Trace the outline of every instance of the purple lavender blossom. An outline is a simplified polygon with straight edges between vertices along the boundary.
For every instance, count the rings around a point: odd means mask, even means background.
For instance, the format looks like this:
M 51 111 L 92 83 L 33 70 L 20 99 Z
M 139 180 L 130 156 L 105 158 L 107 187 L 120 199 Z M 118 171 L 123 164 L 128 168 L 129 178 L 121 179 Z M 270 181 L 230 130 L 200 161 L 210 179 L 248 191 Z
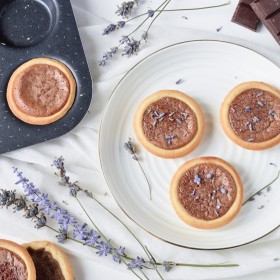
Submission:
M 92 246 L 96 245 L 99 241 L 98 240 L 100 237 L 99 233 L 93 230 L 88 231 L 90 232 L 86 232 L 86 237 L 84 239 L 84 245 Z
M 195 174 L 194 179 L 194 184 L 195 182 L 198 186 L 201 182 L 201 179 L 198 174 Z
M 118 21 L 117 24 L 118 28 L 123 28 L 125 26 L 126 22 L 124 21 Z
M 154 10 L 149 9 L 147 12 L 148 17 L 153 17 L 155 12 Z
M 99 60 L 98 63 L 98 65 L 102 67 L 103 66 L 105 66 L 106 62 L 105 60 Z
M 110 33 L 115 31 L 117 27 L 118 26 L 114 24 L 110 24 L 110 25 L 106 27 L 103 31 L 102 35 L 106 35 L 110 34 Z
M 132 15 L 131 14 L 131 13 L 134 6 L 134 4 L 138 4 L 138 1 L 127 1 L 129 2 L 124 2 L 120 5 L 122 6 L 117 6 L 118 8 L 116 12 L 115 12 L 117 15 L 122 17 L 123 18 L 127 18 Z
M 87 225 L 85 222 L 83 225 L 79 225 L 79 224 L 76 225 L 74 230 L 73 231 L 73 237 L 78 239 L 80 240 L 84 240 L 86 237 L 87 230 L 86 229 Z
M 251 107 L 250 106 L 246 106 L 245 108 L 245 112 L 250 112 L 251 111 Z
M 120 38 L 119 43 L 123 44 L 126 43 L 130 42 L 131 41 L 129 37 L 127 36 L 121 36 L 121 40 Z
M 128 58 L 132 56 L 132 55 L 136 55 L 138 53 L 140 46 L 140 41 L 134 40 L 133 38 L 128 42 L 126 42 L 126 45 L 123 50 L 122 56 L 126 56 Z
M 114 262 L 119 263 L 120 265 L 121 261 L 121 258 L 117 255 L 113 255 L 112 257 Z
M 206 176 L 207 179 L 211 179 L 213 176 L 213 174 L 212 173 L 208 173 Z
M 99 255 L 100 256 L 104 256 L 102 255 L 107 256 L 110 252 L 111 254 L 112 249 L 108 243 L 104 241 L 101 241 L 98 246 L 95 247 L 99 250 L 95 253 Z
M 139 268 L 137 269 L 141 269 L 144 267 L 142 266 L 145 262 L 143 258 L 137 257 L 137 258 L 133 260 L 129 263 L 128 262 L 128 266 L 130 269 Z
M 260 119 L 258 117 L 254 116 L 253 118 L 253 122 L 255 122 L 255 123 L 260 121 Z

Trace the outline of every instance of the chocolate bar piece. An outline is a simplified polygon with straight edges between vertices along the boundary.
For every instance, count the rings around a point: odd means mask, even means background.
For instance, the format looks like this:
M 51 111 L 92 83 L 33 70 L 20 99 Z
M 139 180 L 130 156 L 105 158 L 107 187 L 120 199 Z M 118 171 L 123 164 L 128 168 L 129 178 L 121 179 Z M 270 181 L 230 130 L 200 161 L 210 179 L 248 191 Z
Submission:
M 273 36 L 279 45 L 280 45 L 280 0 L 256 0 L 250 4 L 252 8 L 256 14 L 266 27 Z
M 234 14 L 232 18 L 232 22 L 236 23 L 253 31 L 256 31 L 259 23 L 260 21 L 258 17 L 255 13 L 250 5 L 255 0 L 240 0 Z

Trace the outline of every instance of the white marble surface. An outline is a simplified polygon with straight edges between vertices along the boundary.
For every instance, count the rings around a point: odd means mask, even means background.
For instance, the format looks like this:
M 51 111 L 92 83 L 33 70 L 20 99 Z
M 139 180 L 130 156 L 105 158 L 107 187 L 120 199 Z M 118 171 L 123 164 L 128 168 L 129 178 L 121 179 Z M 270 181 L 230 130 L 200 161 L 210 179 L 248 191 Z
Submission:
M 99 68 L 96 61 L 101 57 L 102 53 L 115 45 L 120 36 L 118 32 L 106 37 L 101 35 L 103 29 L 111 22 L 118 21 L 115 15 L 116 5 L 123 1 L 105 0 L 71 0 L 81 36 L 94 82 L 94 97 L 88 114 L 84 119 L 73 131 L 57 139 L 9 153 L 1 156 L 0 165 L 1 173 L 6 175 L 0 178 L 1 185 L 14 187 L 16 179 L 12 176 L 11 167 L 16 166 L 32 179 L 37 186 L 44 191 L 48 191 L 53 199 L 60 201 L 65 200 L 70 204 L 69 209 L 83 221 L 82 214 L 67 195 L 67 191 L 55 188 L 56 180 L 53 175 L 54 170 L 49 166 L 55 156 L 63 155 L 66 159 L 66 164 L 73 180 L 78 180 L 84 186 L 89 189 L 118 216 L 125 221 L 128 225 L 151 250 L 157 258 L 179 259 L 183 261 L 202 263 L 209 262 L 229 261 L 239 263 L 241 267 L 232 269 L 203 269 L 191 268 L 179 269 L 164 275 L 165 279 L 220 279 L 257 280 L 266 278 L 270 280 L 279 279 L 280 269 L 280 262 L 273 262 L 273 258 L 280 257 L 280 247 L 279 230 L 259 242 L 238 249 L 215 252 L 204 252 L 182 249 L 164 243 L 154 238 L 138 227 L 123 214 L 110 196 L 100 169 L 97 144 L 99 123 L 103 109 L 114 87 L 124 74 L 137 62 L 149 54 L 165 46 L 178 42 L 196 39 L 214 39 L 234 42 L 254 49 L 265 55 L 280 66 L 279 46 L 262 25 L 256 34 L 235 24 L 230 21 L 238 0 L 233 0 L 231 5 L 222 8 L 207 10 L 166 13 L 159 17 L 152 28 L 149 40 L 138 55 L 129 59 L 122 58 L 114 59 L 107 67 Z M 120 279 L 124 280 L 133 279 L 132 274 L 124 268 L 115 264 L 109 259 L 98 257 L 93 253 L 71 243 L 67 243 L 64 248 L 71 254 L 77 280 L 108 279 Z M 29 222 L 13 215 L 4 209 L 5 215 L 1 213 L 0 236 L 21 241 L 46 238 L 55 241 L 55 237 L 45 229 L 37 232 Z M 104 227 L 104 232 L 117 243 L 127 247 L 130 253 L 135 256 L 143 254 L 125 231 L 95 205 L 87 201 L 83 201 L 90 213 L 94 213 L 95 220 Z M 194 7 L 222 3 L 224 0 L 206 0 L 186 1 L 172 0 L 169 8 Z M 146 11 L 147 7 L 153 8 L 159 5 L 160 0 L 143 0 L 139 10 Z M 215 31 L 222 25 L 221 32 Z M 132 23 L 130 28 L 136 27 Z M 187 20 L 181 17 L 186 16 Z

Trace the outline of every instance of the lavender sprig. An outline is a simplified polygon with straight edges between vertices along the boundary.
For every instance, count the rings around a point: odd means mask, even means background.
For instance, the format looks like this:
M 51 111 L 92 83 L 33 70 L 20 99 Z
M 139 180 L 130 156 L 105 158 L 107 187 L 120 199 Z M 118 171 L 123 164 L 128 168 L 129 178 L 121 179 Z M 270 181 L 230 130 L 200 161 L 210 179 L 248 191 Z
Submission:
M 117 30 L 124 28 L 127 24 L 129 22 L 143 16 L 147 16 L 130 34 L 125 36 L 130 39 L 125 42 L 124 48 L 122 51 L 122 56 L 130 57 L 137 54 L 140 49 L 141 43 L 143 41 L 147 42 L 150 28 L 159 15 L 163 12 L 175 12 L 193 10 L 197 10 L 215 8 L 224 6 L 229 5 L 231 1 L 218 5 L 204 7 L 181 9 L 165 9 L 171 0 L 165 0 L 158 8 L 154 9 L 148 9 L 146 13 L 141 14 L 129 19 L 132 11 L 136 4 L 138 4 L 138 0 L 123 2 L 118 8 L 116 12 L 117 15 L 122 17 L 124 20 L 119 21 L 116 23 L 112 23 L 107 26 L 103 31 L 102 35 L 108 35 Z M 148 27 L 146 31 L 143 32 L 139 40 L 131 38 L 130 36 L 140 29 L 141 26 L 151 18 L 153 19 Z M 113 58 L 116 53 L 112 53 L 111 51 L 106 51 L 103 55 L 102 59 L 98 61 L 99 66 L 105 66 L 107 62 Z M 123 43 L 122 41 L 118 46 L 113 48 L 118 50 Z M 156 14 L 157 12 L 157 16 L 153 16 Z M 216 30 L 220 32 L 220 29 Z
M 262 188 L 256 192 L 243 202 L 242 206 L 244 206 L 247 202 L 252 201 L 256 200 L 255 199 L 255 196 L 260 194 L 264 189 L 271 188 L 271 185 L 276 181 L 277 181 L 280 176 L 280 170 L 279 170 L 275 178 L 267 184 Z
M 128 141 L 124 143 L 124 148 L 132 155 L 132 159 L 134 159 L 138 164 L 145 178 L 149 188 L 150 200 L 152 200 L 151 187 L 149 181 L 145 172 L 139 160 L 139 158 L 137 154 L 136 146 L 133 142 L 131 138 L 130 137 Z

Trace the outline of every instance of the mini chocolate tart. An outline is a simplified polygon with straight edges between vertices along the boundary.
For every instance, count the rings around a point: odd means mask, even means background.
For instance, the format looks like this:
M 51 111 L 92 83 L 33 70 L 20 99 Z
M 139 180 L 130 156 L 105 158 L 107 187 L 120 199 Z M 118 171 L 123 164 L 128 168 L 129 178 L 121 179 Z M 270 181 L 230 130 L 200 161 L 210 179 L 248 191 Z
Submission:
M 136 136 L 139 141 L 147 150 L 156 155 L 163 158 L 178 158 L 190 153 L 198 146 L 202 139 L 205 127 L 203 114 L 198 104 L 189 96 L 181 92 L 174 90 L 161 90 L 149 96 L 141 103 L 136 112 L 134 118 L 134 129 Z
M 22 245 L 27 250 L 34 262 L 36 270 L 37 276 L 37 280 L 74 280 L 74 275 L 72 267 L 67 257 L 64 253 L 59 247 L 52 243 L 47 241 L 35 241 L 30 243 L 26 243 Z
M 61 62 L 47 58 L 36 58 L 25 63 L 15 70 L 9 81 L 7 91 L 7 102 L 13 114 L 21 120 L 27 123 L 35 125 L 46 125 L 56 121 L 64 116 L 70 109 L 74 101 L 76 93 L 76 82 L 70 70 Z
M 173 208 L 179 217 L 186 223 L 191 226 L 202 229 L 213 229 L 221 227 L 232 221 L 239 211 L 242 205 L 243 195 L 243 187 L 242 182 L 236 170 L 228 163 L 220 158 L 210 157 L 202 157 L 190 160 L 185 163 L 177 170 L 172 179 L 170 187 L 170 195 Z
M 26 249 L 19 245 L 11 241 L 5 240 L 0 240 L 0 279 L 11 280 L 36 280 L 36 273 L 34 264 L 31 258 Z
M 239 85 L 232 89 L 225 99 L 221 107 L 220 114 L 220 118 L 221 124 L 226 134 L 233 142 L 242 147 L 251 150 L 261 150 L 270 148 L 280 143 L 280 91 L 270 85 L 260 82 L 246 82 Z

